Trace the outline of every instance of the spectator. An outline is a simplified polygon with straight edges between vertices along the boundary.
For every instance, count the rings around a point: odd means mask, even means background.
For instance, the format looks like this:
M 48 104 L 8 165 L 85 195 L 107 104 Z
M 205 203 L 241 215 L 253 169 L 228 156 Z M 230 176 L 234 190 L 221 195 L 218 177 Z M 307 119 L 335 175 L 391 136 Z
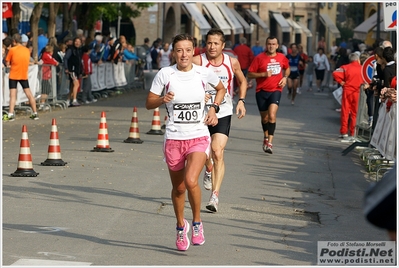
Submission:
M 22 44 L 23 46 L 27 46 L 27 44 L 29 40 L 28 36 L 24 34 L 22 34 L 21 37 Z
M 43 49 L 48 43 L 48 39 L 44 34 L 44 30 L 41 28 L 39 28 L 38 31 L 38 59 L 40 59 L 41 55 L 41 53 Z
M 384 80 L 383 87 L 389 88 L 392 80 L 396 75 L 397 70 L 396 66 L 395 57 L 394 58 L 395 53 L 394 49 L 391 47 L 385 47 L 383 50 L 383 58 L 384 58 L 386 62 L 385 67 L 383 70 L 383 82 Z
M 343 142 L 353 142 L 356 140 L 354 138 L 358 105 L 360 93 L 360 86 L 364 83 L 363 79 L 361 75 L 361 67 L 359 57 L 356 53 L 351 53 L 349 56 L 350 63 L 342 66 L 334 71 L 333 74 L 334 79 L 341 85 L 343 89 L 341 105 L 341 118 L 340 137 Z M 349 129 L 350 136 L 348 136 L 348 127 Z
M 152 65 L 152 69 L 158 69 L 158 64 L 157 62 L 159 43 L 158 41 L 154 41 L 154 42 L 150 50 L 151 59 Z
M 338 52 L 335 58 L 334 57 L 335 65 L 335 69 L 339 68 L 341 66 L 349 63 L 349 58 L 347 53 L 347 49 L 343 48 L 339 48 Z
M 130 44 L 127 44 L 127 49 L 124 49 L 123 54 L 123 59 L 126 61 L 134 60 L 137 61 L 139 60 L 139 58 L 135 53 L 134 47 Z
M 237 54 L 239 63 L 240 63 L 241 69 L 245 77 L 247 78 L 248 69 L 252 62 L 254 58 L 253 52 L 252 51 L 247 45 L 247 40 L 245 37 L 241 37 L 240 40 L 240 44 L 234 48 L 234 52 Z M 248 88 L 252 88 L 252 81 L 251 79 L 248 83 Z
M 170 50 L 169 49 L 169 43 L 165 43 L 163 47 L 159 52 L 157 57 L 158 69 L 161 68 L 172 65 L 171 64 L 171 57 L 172 55 Z
M 72 101 L 69 106 L 72 107 L 80 106 L 77 100 L 77 95 L 80 84 L 79 80 L 80 80 L 82 73 L 82 59 L 81 42 L 80 38 L 77 37 L 73 39 L 73 46 L 71 46 L 67 49 L 66 54 L 64 58 L 64 64 L 65 72 L 69 75 L 70 79 L 70 93 L 68 98 L 68 102 Z
M 323 48 L 324 52 L 326 48 L 326 44 L 324 36 L 322 36 L 318 42 L 318 48 Z
M 14 110 L 17 99 L 17 87 L 18 83 L 21 85 L 25 94 L 28 99 L 33 112 L 30 117 L 31 119 L 35 120 L 39 119 L 36 108 L 36 102 L 34 97 L 29 87 L 28 75 L 29 61 L 30 56 L 29 53 L 29 49 L 21 45 L 21 35 L 17 33 L 12 36 L 13 46 L 9 50 L 5 59 L 6 67 L 10 67 L 9 78 L 9 88 L 10 92 L 9 109 L 9 113 L 3 116 L 3 121 L 14 121 L 15 119 Z
M 324 78 L 325 72 L 327 69 L 327 73 L 330 69 L 330 67 L 329 62 L 327 57 L 324 53 L 324 49 L 322 48 L 318 48 L 318 53 L 314 55 L 314 60 L 316 67 L 316 71 L 315 69 L 316 75 L 317 91 L 320 92 L 321 90 L 321 86 Z
M 52 76 L 52 66 L 58 66 L 58 63 L 59 64 L 57 60 L 52 57 L 54 49 L 54 46 L 47 44 L 41 58 L 42 64 L 42 86 L 40 103 L 39 110 L 49 110 L 48 106 L 45 107 L 45 103 L 47 99 L 49 94 L 51 94 L 52 88 L 51 80 Z
M 90 58 L 91 50 L 92 50 L 90 46 L 86 45 L 82 47 L 82 60 L 83 66 L 82 87 L 82 102 L 86 104 L 97 102 L 97 101 L 92 94 L 92 86 L 91 82 L 92 68 L 92 63 Z
M 306 64 L 306 68 L 305 72 L 306 74 L 306 78 L 309 87 L 307 91 L 312 91 L 313 80 L 313 76 L 315 69 L 315 64 L 312 56 L 308 56 L 308 58 Z
M 263 52 L 263 48 L 264 47 L 260 46 L 260 44 L 259 40 L 256 40 L 255 44 L 252 48 L 252 53 L 253 51 L 254 57 L 255 57 L 261 53 Z
M 149 42 L 150 42 L 149 38 L 146 37 L 144 40 L 144 44 L 142 45 L 145 49 L 147 51 L 151 50 L 150 49 Z
M 336 44 L 336 41 L 332 41 L 332 44 L 330 48 L 330 57 L 328 58 L 332 59 L 334 58 L 338 50 L 338 48 Z
M 341 48 L 347 49 L 347 44 L 345 39 L 343 39 L 339 46 Z
M 90 55 L 91 62 L 97 64 L 97 63 L 100 64 L 102 63 L 102 58 L 104 51 L 105 47 L 104 43 L 102 43 L 103 38 L 101 34 L 100 33 L 96 33 L 95 39 L 90 43 L 91 52 Z

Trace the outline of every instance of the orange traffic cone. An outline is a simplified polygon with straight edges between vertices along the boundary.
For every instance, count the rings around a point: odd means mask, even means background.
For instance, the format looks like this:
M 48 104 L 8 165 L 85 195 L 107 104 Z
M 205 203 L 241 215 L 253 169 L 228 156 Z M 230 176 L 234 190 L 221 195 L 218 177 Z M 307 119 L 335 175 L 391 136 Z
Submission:
M 147 132 L 147 134 L 158 135 L 162 135 L 164 134 L 162 130 L 161 129 L 160 116 L 159 107 L 157 107 L 154 111 L 152 123 L 152 128 L 151 130 Z
M 131 124 L 129 132 L 129 137 L 125 140 L 123 141 L 126 143 L 138 143 L 140 144 L 144 142 L 140 139 L 139 131 L 137 113 L 137 107 L 134 107 L 133 112 L 132 121 L 131 119 Z
M 67 162 L 64 162 L 61 158 L 61 152 L 59 142 L 57 125 L 56 124 L 56 119 L 52 118 L 52 126 L 50 135 L 50 139 L 48 149 L 48 155 L 47 159 L 43 162 L 42 161 L 41 165 L 46 166 L 63 166 L 67 164 Z
M 101 114 L 101 118 L 99 128 L 97 146 L 92 150 L 90 151 L 94 152 L 113 152 L 115 151 L 111 149 L 109 145 L 108 135 L 106 119 L 105 113 L 104 110 Z
M 161 128 L 161 129 L 165 129 L 166 127 L 166 122 L 168 118 L 166 115 L 164 118 L 164 123 Z
M 33 169 L 32 162 L 32 157 L 30 151 L 30 145 L 28 137 L 27 128 L 24 124 L 22 127 L 22 136 L 20 144 L 20 151 L 18 161 L 18 165 L 17 169 L 13 174 L 12 172 L 11 176 L 18 177 L 36 177 L 40 173 L 36 173 Z

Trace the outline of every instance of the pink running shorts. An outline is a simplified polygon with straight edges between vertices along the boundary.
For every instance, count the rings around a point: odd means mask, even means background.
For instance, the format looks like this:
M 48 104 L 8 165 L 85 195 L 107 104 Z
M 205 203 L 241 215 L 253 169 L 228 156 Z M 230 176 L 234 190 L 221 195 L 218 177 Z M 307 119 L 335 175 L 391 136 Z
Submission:
M 210 147 L 210 136 L 205 136 L 201 137 L 187 140 L 173 140 L 169 139 L 165 141 L 164 152 L 166 164 L 167 164 L 169 169 L 173 171 L 178 171 L 184 168 L 187 155 L 194 152 L 202 152 L 206 153 L 207 157 L 209 157 Z

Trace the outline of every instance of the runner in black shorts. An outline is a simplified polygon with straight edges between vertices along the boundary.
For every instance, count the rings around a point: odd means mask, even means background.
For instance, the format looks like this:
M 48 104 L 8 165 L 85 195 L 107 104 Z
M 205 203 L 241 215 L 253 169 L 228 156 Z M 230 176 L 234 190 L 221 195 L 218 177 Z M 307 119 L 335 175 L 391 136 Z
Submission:
M 284 54 L 277 52 L 279 45 L 278 39 L 274 36 L 269 36 L 266 40 L 266 51 L 255 57 L 248 70 L 248 78 L 256 78 L 256 99 L 261 119 L 261 123 L 264 135 L 262 148 L 264 152 L 271 154 L 273 153 L 272 149 L 273 145 L 272 144 L 276 127 L 276 117 L 281 97 L 282 90 L 286 84 L 291 71 L 288 59 Z
M 220 133 L 226 135 L 228 138 L 231 124 L 231 114 L 230 116 L 226 116 L 218 119 L 218 124 L 214 126 L 208 126 L 209 131 L 211 136 L 216 133 Z
M 288 98 L 291 98 L 291 104 L 294 105 L 295 98 L 297 93 L 297 91 L 299 84 L 299 75 L 300 77 L 299 69 L 299 65 L 302 64 L 302 59 L 298 51 L 297 45 L 293 42 L 290 46 L 292 53 L 287 55 L 287 59 L 289 60 L 290 69 L 291 71 L 289 76 L 288 77 L 287 85 L 288 91 Z
M 281 91 L 268 92 L 263 90 L 256 93 L 256 100 L 258 108 L 259 111 L 262 112 L 268 111 L 269 107 L 271 104 L 275 104 L 278 106 L 279 106 L 281 97 Z

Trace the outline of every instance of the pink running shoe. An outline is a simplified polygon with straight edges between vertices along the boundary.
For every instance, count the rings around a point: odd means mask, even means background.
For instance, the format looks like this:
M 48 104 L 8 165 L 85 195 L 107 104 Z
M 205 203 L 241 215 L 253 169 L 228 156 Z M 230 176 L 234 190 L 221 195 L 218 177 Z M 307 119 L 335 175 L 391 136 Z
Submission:
M 192 233 L 192 244 L 195 245 L 202 245 L 205 243 L 205 239 L 203 230 L 203 226 L 202 222 L 193 222 Z
M 189 224 L 185 218 L 184 220 L 184 227 L 183 229 L 179 228 L 176 228 L 177 232 L 176 246 L 179 251 L 185 251 L 189 248 L 190 242 L 188 236 L 189 226 L 190 228 Z

